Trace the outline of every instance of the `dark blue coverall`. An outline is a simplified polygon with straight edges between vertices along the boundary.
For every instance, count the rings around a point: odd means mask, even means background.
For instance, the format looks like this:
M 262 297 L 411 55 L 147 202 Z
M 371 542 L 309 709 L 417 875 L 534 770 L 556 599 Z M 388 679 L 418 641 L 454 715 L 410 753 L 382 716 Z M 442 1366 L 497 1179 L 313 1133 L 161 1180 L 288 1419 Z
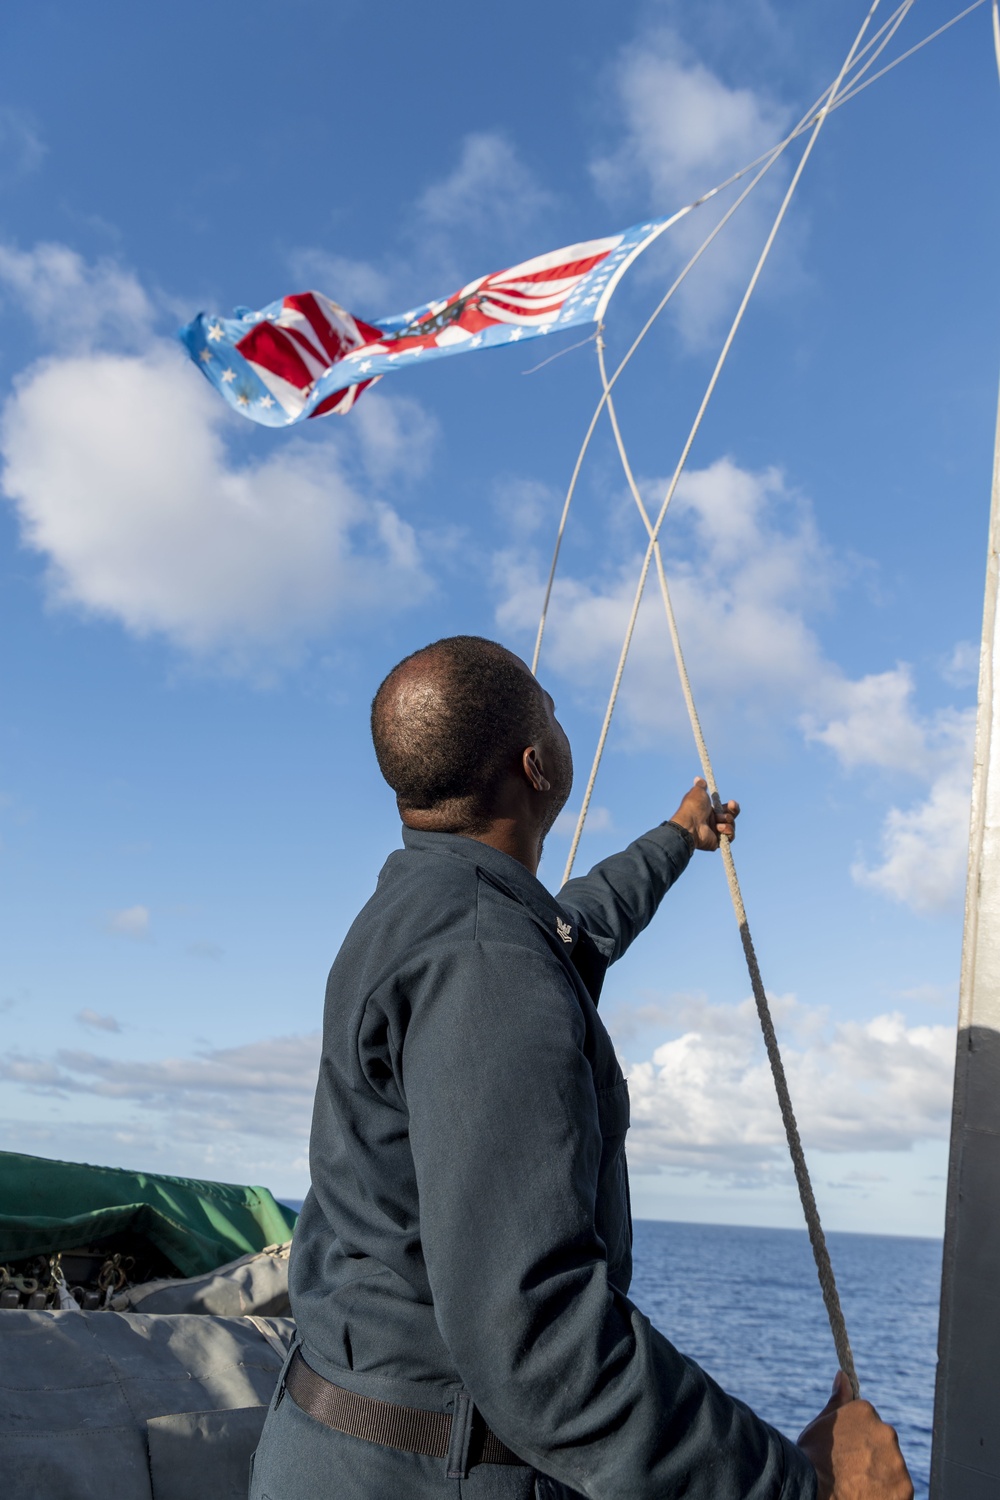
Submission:
M 515 859 L 465 836 L 404 831 L 404 849 L 391 855 L 332 967 L 327 990 L 322 1058 L 311 1134 L 311 1188 L 295 1231 L 289 1284 L 303 1357 L 315 1371 L 343 1388 L 406 1406 L 448 1412 L 464 1390 L 492 1429 L 526 1466 L 477 1463 L 464 1478 L 448 1478 L 448 1463 L 334 1432 L 298 1408 L 280 1384 L 255 1459 L 252 1500 L 524 1500 L 578 1494 L 598 1500 L 816 1500 L 816 1472 L 798 1448 L 731 1397 L 667 1341 L 629 1300 L 631 1229 L 624 1147 L 629 1115 L 627 1087 L 596 1005 L 606 969 L 646 926 L 690 857 L 690 836 L 665 823 L 563 888 L 557 900 Z

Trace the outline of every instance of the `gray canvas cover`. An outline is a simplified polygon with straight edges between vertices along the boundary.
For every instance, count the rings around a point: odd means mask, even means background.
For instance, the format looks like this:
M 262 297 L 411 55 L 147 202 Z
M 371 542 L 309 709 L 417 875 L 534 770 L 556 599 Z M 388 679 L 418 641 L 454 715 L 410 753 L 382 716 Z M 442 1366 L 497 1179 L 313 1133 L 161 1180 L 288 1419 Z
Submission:
M 244 1256 L 207 1274 L 193 1277 L 151 1281 L 127 1288 L 113 1298 L 110 1305 L 114 1310 L 167 1314 L 199 1313 L 238 1317 L 253 1314 L 269 1317 L 290 1316 L 288 1289 L 288 1265 L 291 1241 L 282 1244 L 268 1246 L 262 1251 Z
M 16 1500 L 209 1500 L 245 1500 L 251 1459 L 294 1327 L 290 1319 L 236 1318 L 135 1313 L 7 1310 L 0 1312 L 0 1463 L 4 1496 Z

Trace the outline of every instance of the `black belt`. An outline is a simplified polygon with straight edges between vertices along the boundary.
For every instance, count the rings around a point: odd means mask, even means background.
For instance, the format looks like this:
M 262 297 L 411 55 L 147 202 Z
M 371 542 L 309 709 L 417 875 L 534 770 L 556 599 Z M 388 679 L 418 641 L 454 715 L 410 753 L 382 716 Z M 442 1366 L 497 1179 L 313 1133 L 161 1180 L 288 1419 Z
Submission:
M 317 1373 L 296 1349 L 287 1371 L 284 1387 L 299 1408 L 332 1430 L 368 1441 L 416 1454 L 443 1459 L 448 1457 L 452 1438 L 453 1416 L 449 1413 L 412 1408 L 361 1395 L 333 1384 Z M 523 1461 L 493 1433 L 478 1414 L 474 1412 L 465 1468 L 481 1463 L 525 1466 Z

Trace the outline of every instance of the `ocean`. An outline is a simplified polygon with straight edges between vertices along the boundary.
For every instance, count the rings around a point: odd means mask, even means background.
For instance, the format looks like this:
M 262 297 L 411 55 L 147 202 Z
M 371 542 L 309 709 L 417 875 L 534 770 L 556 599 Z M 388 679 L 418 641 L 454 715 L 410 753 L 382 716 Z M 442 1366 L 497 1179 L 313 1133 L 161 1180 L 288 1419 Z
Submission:
M 677 1348 L 696 1360 L 724 1387 L 793 1439 L 828 1400 L 837 1363 L 806 1231 L 646 1221 L 635 1222 L 634 1273 L 630 1297 Z M 855 1234 L 829 1234 L 829 1245 L 863 1394 L 897 1430 L 919 1500 L 928 1493 L 941 1253 L 939 1240 Z

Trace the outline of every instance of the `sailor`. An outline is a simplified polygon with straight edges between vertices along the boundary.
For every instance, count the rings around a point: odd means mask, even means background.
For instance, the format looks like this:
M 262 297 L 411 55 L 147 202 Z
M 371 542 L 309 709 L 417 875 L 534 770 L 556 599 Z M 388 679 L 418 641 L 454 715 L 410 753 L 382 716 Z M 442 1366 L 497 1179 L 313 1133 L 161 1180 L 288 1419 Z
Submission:
M 403 818 L 403 849 L 391 854 L 330 971 L 310 1155 L 312 1184 L 294 1235 L 289 1288 L 300 1341 L 281 1377 L 254 1460 L 252 1500 L 566 1500 L 640 1500 L 683 1495 L 686 1500 L 913 1500 L 895 1433 L 838 1378 L 832 1401 L 795 1444 L 756 1417 L 667 1341 L 629 1299 L 631 1229 L 624 1147 L 629 1115 L 627 1086 L 596 1008 L 606 970 L 648 924 L 693 854 L 734 836 L 737 803 L 714 809 L 701 780 L 684 796 L 675 815 L 552 896 L 535 877 L 543 841 L 571 791 L 572 755 L 551 701 L 519 658 L 487 639 L 460 636 L 436 642 L 402 661 L 380 686 L 371 712 L 375 751 Z

